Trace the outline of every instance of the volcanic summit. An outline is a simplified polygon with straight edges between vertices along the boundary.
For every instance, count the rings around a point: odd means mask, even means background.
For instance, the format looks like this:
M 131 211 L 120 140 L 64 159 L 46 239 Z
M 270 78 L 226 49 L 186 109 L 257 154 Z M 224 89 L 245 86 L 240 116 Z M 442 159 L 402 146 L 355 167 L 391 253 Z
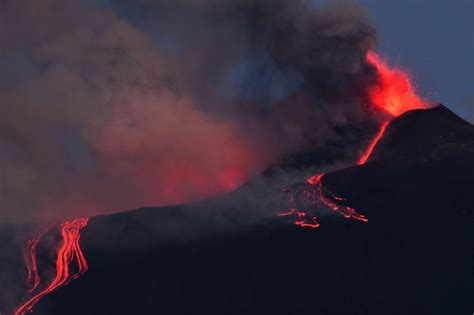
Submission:
M 458 14 L 445 24 L 428 18 L 436 4 L 423 5 L 423 12 L 410 27 L 409 18 L 417 4 L 395 14 L 399 5 L 365 0 L 366 8 L 353 1 L 270 0 L 90 0 L 0 1 L 0 151 L 0 248 L 0 315 L 159 314 L 280 314 L 284 315 L 471 314 L 474 310 L 474 194 L 474 126 L 460 117 L 468 117 L 460 99 L 472 91 L 466 76 L 472 57 L 465 36 L 454 36 L 466 31 L 458 23 Z M 436 46 L 428 46 L 430 33 L 436 34 Z M 455 4 L 453 12 L 463 13 L 465 4 Z M 388 8 L 392 22 L 380 13 Z M 448 106 L 431 102 L 436 97 Z M 376 24 L 387 33 L 379 35 Z
M 283 217 L 264 222 L 248 220 L 238 228 L 229 228 L 229 223 L 245 207 L 245 211 L 269 206 L 255 197 L 255 186 L 251 189 L 242 188 L 224 196 L 189 205 L 158 208 L 145 208 L 113 215 L 93 217 L 81 235 L 82 247 L 91 269 L 74 283 L 45 297 L 35 308 L 35 314 L 145 314 L 151 309 L 158 314 L 263 314 L 461 314 L 468 311 L 472 305 L 466 297 L 472 294 L 474 253 L 471 249 L 474 201 L 471 191 L 474 186 L 474 127 L 441 105 L 431 109 L 410 111 L 391 121 L 366 164 L 327 173 L 322 179 L 324 186 L 333 193 L 340 195 L 369 219 L 368 223 L 347 220 L 337 215 L 321 215 L 318 231 L 284 224 L 287 218 Z M 206 209 L 212 216 L 194 216 L 195 208 Z M 206 233 L 200 232 L 205 225 Z

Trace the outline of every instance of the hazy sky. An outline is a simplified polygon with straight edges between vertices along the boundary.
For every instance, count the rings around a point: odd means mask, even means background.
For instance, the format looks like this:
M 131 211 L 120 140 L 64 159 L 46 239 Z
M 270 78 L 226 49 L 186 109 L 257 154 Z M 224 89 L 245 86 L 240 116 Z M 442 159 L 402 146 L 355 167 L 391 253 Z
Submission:
M 379 52 L 388 58 L 390 64 L 397 65 L 409 71 L 420 93 L 433 101 L 442 103 L 464 118 L 474 122 L 474 0 L 357 0 L 369 13 L 379 31 L 380 41 Z M 133 18 L 138 12 L 132 1 L 122 0 L 101 0 L 114 7 L 124 3 L 129 3 L 121 13 L 129 18 Z M 317 5 L 330 0 L 312 0 Z
M 378 29 L 380 37 L 380 52 L 389 58 L 390 62 L 397 64 L 406 69 L 412 74 L 420 92 L 424 95 L 428 95 L 431 100 L 442 103 L 464 118 L 474 121 L 474 0 L 359 0 L 369 12 Z

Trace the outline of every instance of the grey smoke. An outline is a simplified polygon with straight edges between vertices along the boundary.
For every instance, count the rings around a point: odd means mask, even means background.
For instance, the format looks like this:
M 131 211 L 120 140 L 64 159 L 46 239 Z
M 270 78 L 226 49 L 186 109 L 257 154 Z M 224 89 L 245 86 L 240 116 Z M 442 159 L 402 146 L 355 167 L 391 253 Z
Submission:
M 2 0 L 0 4 L 0 168 L 1 222 L 48 221 L 69 217 L 108 213 L 148 205 L 160 205 L 193 200 L 234 188 L 272 163 L 290 153 L 323 143 L 335 136 L 333 128 L 366 117 L 363 108 L 365 86 L 374 80 L 373 70 L 365 61 L 365 52 L 376 44 L 376 33 L 365 13 L 354 2 L 336 1 L 317 7 L 305 0 L 217 0 L 177 1 L 155 0 L 120 1 Z

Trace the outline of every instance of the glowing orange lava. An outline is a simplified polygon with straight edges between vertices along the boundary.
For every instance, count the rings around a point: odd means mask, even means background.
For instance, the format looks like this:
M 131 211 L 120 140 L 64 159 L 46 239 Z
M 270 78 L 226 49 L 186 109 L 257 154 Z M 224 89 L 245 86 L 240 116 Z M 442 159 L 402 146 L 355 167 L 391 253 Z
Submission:
M 312 216 L 314 217 L 311 217 L 311 222 L 313 223 L 309 223 L 305 220 L 295 221 L 295 224 L 301 227 L 306 228 L 316 228 L 320 226 L 319 222 L 317 220 L 316 216 Z
M 63 244 L 58 251 L 56 262 L 56 276 L 47 287 L 32 297 L 17 309 L 14 315 L 22 315 L 32 310 L 35 304 L 39 302 L 44 296 L 63 286 L 65 286 L 82 275 L 88 268 L 88 266 L 79 243 L 80 235 L 80 230 L 88 224 L 89 218 L 80 218 L 64 222 L 61 226 L 61 235 L 63 240 Z M 36 258 L 31 258 L 34 263 L 35 282 L 37 277 L 38 283 L 35 288 L 38 286 L 40 280 L 37 272 L 36 263 Z M 77 271 L 73 274 L 71 274 L 71 264 L 74 259 L 77 261 Z M 42 236 L 38 236 L 35 241 L 29 241 L 33 244 L 35 249 Z M 32 253 L 35 254 L 34 250 Z
M 394 68 L 390 68 L 385 62 L 381 60 L 377 54 L 371 51 L 368 51 L 366 57 L 367 62 L 375 67 L 378 73 L 378 84 L 370 87 L 368 92 L 372 104 L 386 111 L 394 116 L 398 116 L 409 110 L 420 109 L 425 109 L 431 107 L 431 104 L 416 95 L 413 85 L 408 74 L 400 69 Z
M 308 181 L 312 186 L 316 186 L 317 191 L 320 199 L 324 204 L 325 206 L 347 218 L 351 218 L 356 219 L 360 221 L 367 222 L 367 218 L 363 215 L 356 212 L 354 208 L 348 206 L 340 205 L 336 202 L 345 201 L 345 198 L 335 195 L 331 192 L 327 192 L 331 197 L 329 198 L 324 194 L 321 180 L 325 173 L 321 173 L 310 178 Z
M 341 202 L 345 201 L 345 198 L 335 195 L 328 191 L 324 192 L 321 180 L 325 174 L 323 173 L 312 176 L 307 181 L 310 188 L 306 186 L 301 190 L 297 190 L 298 197 L 294 195 L 290 196 L 290 202 L 293 203 L 298 202 L 304 206 L 312 209 L 308 211 L 312 211 L 322 207 L 327 208 L 341 215 L 346 218 L 352 218 L 360 221 L 367 222 L 367 218 L 363 215 L 358 213 L 353 207 L 338 204 Z M 309 212 L 294 209 L 293 207 L 290 211 L 277 213 L 277 216 L 284 217 L 296 217 L 294 224 L 304 228 L 318 228 L 320 225 L 315 215 L 309 215 Z M 284 191 L 292 191 L 288 189 Z
M 385 121 L 381 126 L 379 131 L 366 150 L 359 160 L 357 164 L 357 165 L 361 165 L 365 164 L 371 155 L 375 147 L 380 140 L 384 134 L 386 129 L 390 122 L 391 121 Z
M 430 108 L 431 104 L 416 95 L 408 74 L 396 68 L 391 68 L 372 51 L 368 51 L 366 56 L 367 62 L 373 65 L 378 73 L 378 84 L 369 88 L 368 93 L 372 104 L 396 117 L 409 110 Z M 61 223 L 61 234 L 63 242 L 57 254 L 56 265 L 56 276 L 46 288 L 34 295 L 18 308 L 14 315 L 22 315 L 30 311 L 43 297 L 59 288 L 67 285 L 79 277 L 88 270 L 88 265 L 79 243 L 81 229 L 88 225 L 89 218 L 79 218 Z M 346 199 L 323 189 L 322 180 L 324 173 L 320 173 L 309 178 L 305 187 L 300 193 L 304 196 L 306 203 L 310 203 L 315 208 L 328 208 L 346 218 L 350 218 L 365 222 L 369 220 L 363 215 L 358 213 L 354 208 L 341 204 Z M 29 292 L 33 293 L 40 284 L 40 279 L 37 266 L 36 255 L 36 249 L 42 237 L 51 228 L 48 228 L 38 235 L 29 240 L 24 253 L 24 257 L 28 272 Z M 299 211 L 293 208 L 289 211 L 280 213 L 276 216 L 287 217 L 292 216 L 296 218 L 294 225 L 305 228 L 316 228 L 320 226 L 315 215 L 310 215 L 305 211 Z M 219 178 L 226 189 L 233 190 L 242 180 L 242 173 L 238 169 L 230 168 Z M 357 163 L 359 165 L 365 164 L 370 157 L 377 144 L 382 137 L 390 121 L 385 121 L 381 126 L 379 131 Z M 205 181 L 198 176 L 196 181 L 204 187 L 208 187 Z M 75 272 L 71 273 L 72 261 L 76 260 Z M 290 198 L 290 202 L 295 202 L 296 198 L 293 194 Z
M 373 51 L 368 51 L 366 57 L 368 62 L 374 66 L 378 74 L 378 83 L 367 90 L 372 104 L 396 117 L 410 110 L 431 108 L 432 105 L 415 94 L 409 75 L 401 70 L 396 68 L 391 68 L 384 62 Z M 305 199 L 309 199 L 309 203 L 312 203 L 313 208 L 317 208 L 323 206 L 332 210 L 347 218 L 352 218 L 360 221 L 367 222 L 367 218 L 363 215 L 358 213 L 354 208 L 340 204 L 346 199 L 336 195 L 327 190 L 323 191 L 322 179 L 325 173 L 321 173 L 308 178 L 307 183 L 316 189 L 309 191 L 306 188 L 297 192 Z M 279 213 L 278 216 L 296 216 L 295 224 L 304 227 L 320 227 L 315 216 L 309 216 L 306 212 L 293 209 L 288 212 Z M 388 120 L 382 123 L 378 132 L 356 164 L 361 166 L 367 162 L 378 143 L 383 136 L 391 120 Z M 295 202 L 298 198 L 294 196 L 290 196 L 290 202 Z
M 286 212 L 278 213 L 277 216 L 283 216 L 281 217 L 288 216 L 295 216 L 300 219 L 294 222 L 296 226 L 297 225 L 301 227 L 316 228 L 320 226 L 316 216 L 312 216 L 308 222 L 307 213 L 302 211 L 298 211 L 295 209 L 291 209 L 290 211 Z
M 40 279 L 37 266 L 36 253 L 36 249 L 41 239 L 53 226 L 49 226 L 49 227 L 45 229 L 31 239 L 27 241 L 27 246 L 23 253 L 24 257 L 25 264 L 27 268 L 27 281 L 30 286 L 28 290 L 31 294 L 38 286 L 40 282 Z

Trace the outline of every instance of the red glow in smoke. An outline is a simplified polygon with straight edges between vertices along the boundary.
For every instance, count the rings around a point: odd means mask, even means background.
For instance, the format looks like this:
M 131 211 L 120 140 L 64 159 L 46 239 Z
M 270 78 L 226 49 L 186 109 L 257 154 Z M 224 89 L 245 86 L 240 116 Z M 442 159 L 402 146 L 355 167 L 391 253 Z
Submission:
M 375 67 L 378 72 L 379 78 L 379 83 L 368 90 L 372 104 L 386 111 L 394 116 L 398 116 L 409 110 L 429 108 L 430 104 L 417 96 L 414 92 L 409 76 L 404 72 L 396 68 L 391 69 L 374 53 L 370 51 L 367 54 L 367 61 Z M 79 243 L 80 235 L 80 230 L 88 224 L 88 218 L 79 218 L 71 221 L 67 221 L 61 225 L 61 232 L 63 243 L 57 254 L 56 267 L 56 276 L 46 288 L 35 295 L 18 308 L 14 315 L 22 315 L 30 311 L 43 297 L 59 288 L 67 285 L 87 271 L 88 266 Z M 322 180 L 324 173 L 310 177 L 307 181 L 312 188 L 311 192 L 304 190 L 304 194 L 310 197 L 317 207 L 322 205 L 347 218 L 352 218 L 364 222 L 368 221 L 364 215 L 358 213 L 354 208 L 339 204 L 346 199 L 327 191 L 323 192 Z M 217 176 L 218 188 L 209 188 L 209 179 L 196 172 L 191 176 L 194 192 L 198 187 L 203 190 L 199 195 L 208 194 L 216 190 L 233 190 L 245 179 L 245 170 L 249 168 L 239 165 L 226 167 L 225 171 Z M 28 272 L 28 281 L 31 286 L 29 293 L 35 292 L 40 283 L 36 258 L 36 248 L 42 237 L 49 229 L 49 228 L 28 241 L 24 256 Z M 316 228 L 320 226 L 316 216 L 310 216 L 307 212 L 291 209 L 290 211 L 276 214 L 283 217 L 292 216 L 296 217 L 295 225 L 305 228 Z M 357 163 L 359 165 L 365 164 L 379 141 L 382 137 L 390 121 L 385 121 L 379 131 Z M 177 185 L 169 185 L 165 191 L 167 196 L 171 196 L 169 201 L 179 201 L 183 196 Z M 71 263 L 75 258 L 78 270 L 73 274 L 70 269 Z M 185 166 L 182 173 L 189 176 L 189 172 Z M 182 176 L 173 176 L 178 179 L 182 182 Z M 151 173 L 153 181 L 157 178 Z M 148 167 L 146 174 L 151 174 Z M 294 201 L 294 195 L 289 200 Z
M 160 171 L 152 166 L 149 168 L 148 173 L 136 179 L 146 196 L 153 196 L 146 203 L 164 205 L 175 204 L 193 201 L 216 195 L 220 193 L 232 191 L 240 186 L 250 175 L 251 163 L 247 157 L 238 160 L 239 156 L 231 165 L 227 165 L 219 170 L 211 172 L 205 169 L 201 169 L 198 165 L 176 165 Z M 156 189 L 157 186 L 161 188 L 158 192 Z
M 385 62 L 381 60 L 377 54 L 371 51 L 368 51 L 366 57 L 367 62 L 375 67 L 378 73 L 378 84 L 370 87 L 368 92 L 372 104 L 394 116 L 398 116 L 409 110 L 420 109 L 425 109 L 431 107 L 430 103 L 422 99 L 415 94 L 413 85 L 408 74 L 408 73 L 396 68 L 390 68 Z
M 32 310 L 35 304 L 39 302 L 43 297 L 59 288 L 67 285 L 72 281 L 79 277 L 88 270 L 88 266 L 79 243 L 80 235 L 80 230 L 88 224 L 89 218 L 81 218 L 64 222 L 61 226 L 61 235 L 63 240 L 63 244 L 58 251 L 56 262 L 56 276 L 46 288 L 32 297 L 17 309 L 14 315 L 22 315 Z M 71 262 L 75 259 L 77 263 L 77 271 L 73 274 L 71 274 Z M 36 263 L 36 258 L 31 257 L 34 262 L 34 271 L 33 272 L 37 278 L 38 284 L 40 280 L 37 272 Z M 33 248 L 34 250 L 44 234 L 35 238 L 35 241 L 29 241 L 35 244 Z M 35 250 L 30 253 L 35 256 Z
M 432 105 L 415 94 L 414 89 L 408 74 L 399 69 L 391 68 L 384 62 L 373 51 L 368 51 L 366 56 L 367 62 L 373 65 L 376 69 L 378 73 L 378 83 L 368 89 L 368 93 L 372 104 L 396 117 L 410 110 L 419 109 L 425 109 L 431 107 Z M 363 215 L 359 214 L 354 208 L 339 204 L 346 199 L 336 195 L 326 190 L 326 195 L 321 182 L 324 172 L 310 177 L 307 181 L 309 185 L 316 188 L 310 195 L 316 208 L 321 204 L 347 218 L 352 218 L 360 221 L 367 222 L 367 218 Z M 391 120 L 386 120 L 380 127 L 379 131 L 371 142 L 358 161 L 357 165 L 362 165 L 366 163 L 370 157 L 374 149 L 384 134 Z M 314 228 L 319 226 L 315 216 L 311 216 L 311 222 L 307 221 L 308 216 L 306 212 L 297 211 L 295 208 L 290 211 L 278 214 L 278 216 L 297 216 L 295 224 L 304 227 L 310 227 Z M 292 195 L 289 202 L 293 202 L 296 198 Z M 302 195 L 308 195 L 307 191 L 303 190 Z
M 408 73 L 396 68 L 391 68 L 383 61 L 379 57 L 375 52 L 368 51 L 366 56 L 367 62 L 373 65 L 377 69 L 379 82 L 375 85 L 369 88 L 369 96 L 372 104 L 386 111 L 392 115 L 397 117 L 409 110 L 420 109 L 424 109 L 432 107 L 430 103 L 416 95 Z M 381 126 L 379 131 L 357 163 L 358 165 L 362 165 L 366 163 L 375 147 L 383 135 L 390 121 L 385 121 Z

